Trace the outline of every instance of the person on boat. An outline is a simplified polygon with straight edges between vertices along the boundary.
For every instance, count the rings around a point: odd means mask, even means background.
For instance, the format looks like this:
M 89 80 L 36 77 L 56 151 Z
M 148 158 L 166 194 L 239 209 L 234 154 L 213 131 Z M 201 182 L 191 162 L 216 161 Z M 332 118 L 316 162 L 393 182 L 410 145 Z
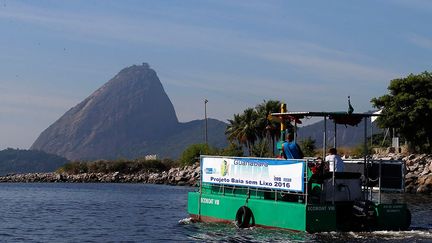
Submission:
M 328 164 L 329 162 L 329 171 L 333 173 L 333 169 L 336 172 L 343 172 L 344 170 L 344 163 L 341 157 L 337 153 L 337 152 L 336 148 L 330 148 L 329 151 L 329 155 L 326 156 L 325 160 Z
M 317 157 L 315 160 L 315 164 L 314 165 L 311 169 L 312 173 L 315 174 L 323 175 L 324 173 L 329 171 L 327 164 L 328 163 L 325 163 L 321 157 Z
M 292 133 L 288 133 L 286 136 L 286 140 L 282 145 L 282 149 L 283 155 L 285 159 L 302 159 L 304 156 L 299 145 L 294 141 L 294 137 Z

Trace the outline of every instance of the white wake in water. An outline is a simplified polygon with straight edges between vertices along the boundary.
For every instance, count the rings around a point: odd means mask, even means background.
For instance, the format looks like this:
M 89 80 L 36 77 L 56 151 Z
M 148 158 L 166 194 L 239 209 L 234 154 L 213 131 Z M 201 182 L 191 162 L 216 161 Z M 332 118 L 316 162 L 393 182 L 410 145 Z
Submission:
M 425 241 L 427 242 L 432 241 L 432 229 L 426 229 L 422 230 L 414 229 L 416 230 L 400 231 L 384 231 L 362 232 L 328 232 L 316 233 L 317 238 L 321 238 L 323 237 L 329 240 L 331 239 L 338 240 L 344 239 L 348 241 L 353 240 L 365 240 L 377 242 L 382 240 L 396 242 L 415 241 L 419 240 L 420 241 Z
M 178 221 L 178 224 L 182 225 L 186 225 L 189 224 L 194 223 L 194 221 L 190 216 L 189 218 L 185 218 Z

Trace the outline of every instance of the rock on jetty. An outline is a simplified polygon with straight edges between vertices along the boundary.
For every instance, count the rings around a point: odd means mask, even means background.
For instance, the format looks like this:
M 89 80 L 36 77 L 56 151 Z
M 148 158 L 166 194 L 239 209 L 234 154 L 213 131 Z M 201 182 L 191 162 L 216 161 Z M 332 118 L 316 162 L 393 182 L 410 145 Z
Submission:
M 417 155 L 413 154 L 402 159 L 405 161 L 406 168 L 405 183 L 405 188 L 406 192 L 415 193 L 432 194 L 432 155 L 423 154 Z
M 163 184 L 185 186 L 197 186 L 200 178 L 200 168 L 198 163 L 190 166 L 171 168 L 170 170 L 157 173 L 153 172 L 145 172 L 133 174 L 123 174 L 118 172 L 110 173 L 84 173 L 80 174 L 50 173 L 40 173 L 18 174 L 9 175 L 0 177 L 0 182 L 25 182 L 29 183 L 42 182 L 88 183 L 140 183 Z

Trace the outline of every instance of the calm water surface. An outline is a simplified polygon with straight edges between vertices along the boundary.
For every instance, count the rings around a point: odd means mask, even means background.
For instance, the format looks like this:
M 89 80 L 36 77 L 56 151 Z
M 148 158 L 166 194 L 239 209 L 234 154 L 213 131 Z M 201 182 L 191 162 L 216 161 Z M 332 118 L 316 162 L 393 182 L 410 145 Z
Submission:
M 176 242 L 212 242 L 216 241 L 227 242 L 325 242 L 329 241 L 340 242 L 361 242 L 365 241 L 376 242 L 386 241 L 391 242 L 432 242 L 432 196 L 406 195 L 385 195 L 384 200 L 397 199 L 408 203 L 413 215 L 412 227 L 409 231 L 399 232 L 382 231 L 370 233 L 338 233 L 334 232 L 313 234 L 293 232 L 282 230 L 270 230 L 258 228 L 246 229 L 237 229 L 234 225 L 191 223 L 186 212 L 187 192 L 196 188 L 138 184 L 0 184 L 0 242 L 153 242 L 158 241 L 165 242 L 169 241 Z

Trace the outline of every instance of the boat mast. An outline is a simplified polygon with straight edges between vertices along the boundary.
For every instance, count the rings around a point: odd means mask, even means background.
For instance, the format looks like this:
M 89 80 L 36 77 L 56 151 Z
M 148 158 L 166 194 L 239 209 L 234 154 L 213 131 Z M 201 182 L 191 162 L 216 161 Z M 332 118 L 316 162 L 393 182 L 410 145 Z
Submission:
M 328 117 L 324 116 L 324 128 L 323 143 L 323 159 L 325 159 L 327 146 L 327 118 Z

